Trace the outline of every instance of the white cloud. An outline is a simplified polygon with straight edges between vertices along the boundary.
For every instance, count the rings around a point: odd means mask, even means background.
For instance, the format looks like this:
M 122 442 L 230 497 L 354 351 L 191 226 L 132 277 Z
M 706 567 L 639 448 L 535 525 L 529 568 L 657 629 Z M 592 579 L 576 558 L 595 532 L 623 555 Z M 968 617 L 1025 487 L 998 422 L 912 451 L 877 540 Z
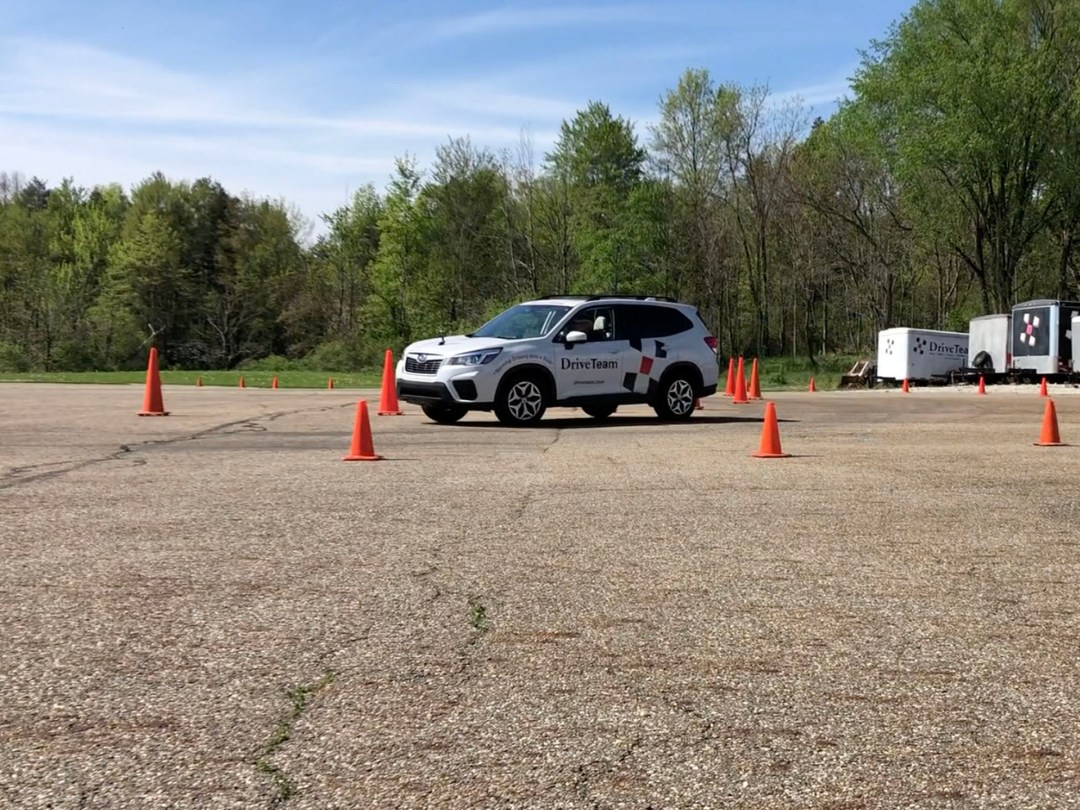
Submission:
M 725 54 L 727 46 L 685 37 L 657 37 L 629 48 L 610 37 L 566 55 L 553 51 L 510 56 L 499 66 L 481 68 L 462 62 L 440 75 L 437 67 L 382 73 L 377 59 L 305 61 L 293 71 L 284 57 L 267 71 L 226 72 L 206 66 L 175 70 L 152 58 L 140 58 L 76 42 L 26 37 L 0 40 L 0 169 L 38 175 L 54 183 L 69 175 L 84 187 L 113 181 L 129 186 L 159 169 L 177 180 L 212 176 L 233 192 L 289 200 L 314 220 L 348 201 L 350 192 L 369 181 L 382 190 L 393 172 L 395 158 L 409 153 L 428 166 L 436 148 L 451 137 L 469 136 L 478 147 L 516 150 L 526 129 L 537 160 L 554 145 L 559 125 L 592 99 L 610 102 L 613 113 L 631 119 L 642 144 L 656 115 L 655 98 L 642 98 L 641 90 L 661 78 L 672 87 L 685 66 Z M 690 13 L 687 7 L 675 13 L 661 5 L 504 9 L 434 22 L 409 34 L 409 45 L 484 36 L 496 40 L 503 32 L 529 32 L 544 28 L 611 28 L 619 23 L 662 26 Z M 774 101 L 800 96 L 807 105 L 830 103 L 848 90 L 846 81 L 835 80 L 774 93 Z M 380 40 L 394 41 L 389 30 L 381 29 Z
M 241 123 L 254 117 L 258 110 L 243 100 L 241 92 L 228 86 L 228 82 L 214 83 L 192 76 L 167 70 L 154 64 L 78 44 L 21 39 L 5 39 L 0 45 L 0 111 L 33 115 L 61 115 L 151 121 L 176 121 Z
M 612 26 L 623 24 L 672 23 L 677 19 L 671 8 L 658 5 L 611 4 L 603 5 L 536 8 L 503 8 L 492 11 L 441 20 L 430 26 L 427 31 L 413 32 L 414 42 L 429 42 L 516 31 L 533 31 L 545 28 L 565 28 L 595 25 Z
M 807 107 L 830 106 L 851 93 L 850 82 L 846 79 L 838 79 L 793 88 L 771 94 L 771 101 L 778 105 L 789 102 L 800 101 Z
M 546 149 L 555 136 L 546 120 L 572 109 L 567 102 L 510 92 L 492 83 L 444 81 L 435 86 L 418 82 L 402 89 L 392 103 L 357 103 L 334 114 L 313 114 L 298 102 L 266 97 L 264 91 L 228 76 L 209 77 L 169 70 L 156 64 L 77 44 L 27 40 L 0 41 L 0 152 L 6 164 L 1 169 L 39 175 L 53 183 L 69 175 L 85 187 L 114 181 L 129 186 L 158 170 L 177 180 L 212 176 L 233 192 L 288 200 L 300 206 L 311 220 L 347 202 L 350 192 L 367 181 L 382 189 L 393 172 L 395 159 L 409 152 L 426 166 L 436 147 L 451 137 L 469 136 L 479 147 L 516 149 L 524 126 L 531 122 L 536 149 Z

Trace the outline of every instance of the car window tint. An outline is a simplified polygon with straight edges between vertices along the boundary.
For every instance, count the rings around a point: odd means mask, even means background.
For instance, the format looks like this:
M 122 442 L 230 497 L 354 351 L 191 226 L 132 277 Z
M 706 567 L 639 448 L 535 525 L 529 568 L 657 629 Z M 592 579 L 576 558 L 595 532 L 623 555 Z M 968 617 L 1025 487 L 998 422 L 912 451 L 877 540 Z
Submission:
M 621 305 L 616 307 L 616 339 L 622 340 L 664 337 L 680 333 L 692 328 L 692 324 L 687 317 L 674 308 L 643 305 Z
M 561 331 L 562 339 L 569 331 L 581 331 L 587 334 L 589 342 L 603 341 L 612 339 L 614 314 L 611 306 L 601 306 L 587 308 L 579 311 L 573 315 Z

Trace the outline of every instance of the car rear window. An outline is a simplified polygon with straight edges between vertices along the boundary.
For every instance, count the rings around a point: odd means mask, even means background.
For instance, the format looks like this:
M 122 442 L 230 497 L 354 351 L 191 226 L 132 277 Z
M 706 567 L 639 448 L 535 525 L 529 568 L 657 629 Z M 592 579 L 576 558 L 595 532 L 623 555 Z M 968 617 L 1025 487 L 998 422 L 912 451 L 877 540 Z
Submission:
M 615 317 L 615 339 L 621 340 L 665 337 L 686 331 L 694 326 L 687 317 L 674 308 L 645 305 L 617 305 Z

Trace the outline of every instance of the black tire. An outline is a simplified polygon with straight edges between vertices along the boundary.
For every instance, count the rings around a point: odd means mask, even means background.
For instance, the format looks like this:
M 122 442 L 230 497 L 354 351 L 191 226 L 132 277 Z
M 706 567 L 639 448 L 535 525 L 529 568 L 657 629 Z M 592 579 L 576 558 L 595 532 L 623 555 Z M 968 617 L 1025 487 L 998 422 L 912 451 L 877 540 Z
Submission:
M 500 422 L 509 426 L 520 426 L 531 425 L 539 422 L 548 406 L 549 396 L 545 380 L 537 374 L 524 373 L 507 378 L 499 387 L 494 404 L 494 411 Z
M 455 423 L 464 417 L 467 413 L 467 409 L 461 407 L 445 405 L 425 405 L 421 407 L 423 412 L 429 419 L 440 424 L 451 424 Z
M 985 351 L 979 351 L 972 360 L 972 367 L 984 371 L 993 371 L 993 360 L 990 354 Z
M 617 409 L 618 405 L 595 405 L 591 406 L 583 406 L 582 409 L 587 415 L 601 420 L 609 418 Z
M 673 421 L 687 420 L 693 415 L 695 400 L 697 396 L 693 380 L 685 371 L 675 371 L 662 379 L 656 399 L 653 406 L 658 417 L 664 420 Z

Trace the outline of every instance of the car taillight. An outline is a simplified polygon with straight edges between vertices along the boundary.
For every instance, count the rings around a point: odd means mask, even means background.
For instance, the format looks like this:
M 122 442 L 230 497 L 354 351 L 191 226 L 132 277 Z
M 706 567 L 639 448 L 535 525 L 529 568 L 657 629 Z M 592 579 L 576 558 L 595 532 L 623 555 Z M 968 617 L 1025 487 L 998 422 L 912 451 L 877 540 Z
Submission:
M 716 337 L 710 335 L 705 337 L 704 340 L 709 347 L 715 354 L 717 351 L 718 342 Z

